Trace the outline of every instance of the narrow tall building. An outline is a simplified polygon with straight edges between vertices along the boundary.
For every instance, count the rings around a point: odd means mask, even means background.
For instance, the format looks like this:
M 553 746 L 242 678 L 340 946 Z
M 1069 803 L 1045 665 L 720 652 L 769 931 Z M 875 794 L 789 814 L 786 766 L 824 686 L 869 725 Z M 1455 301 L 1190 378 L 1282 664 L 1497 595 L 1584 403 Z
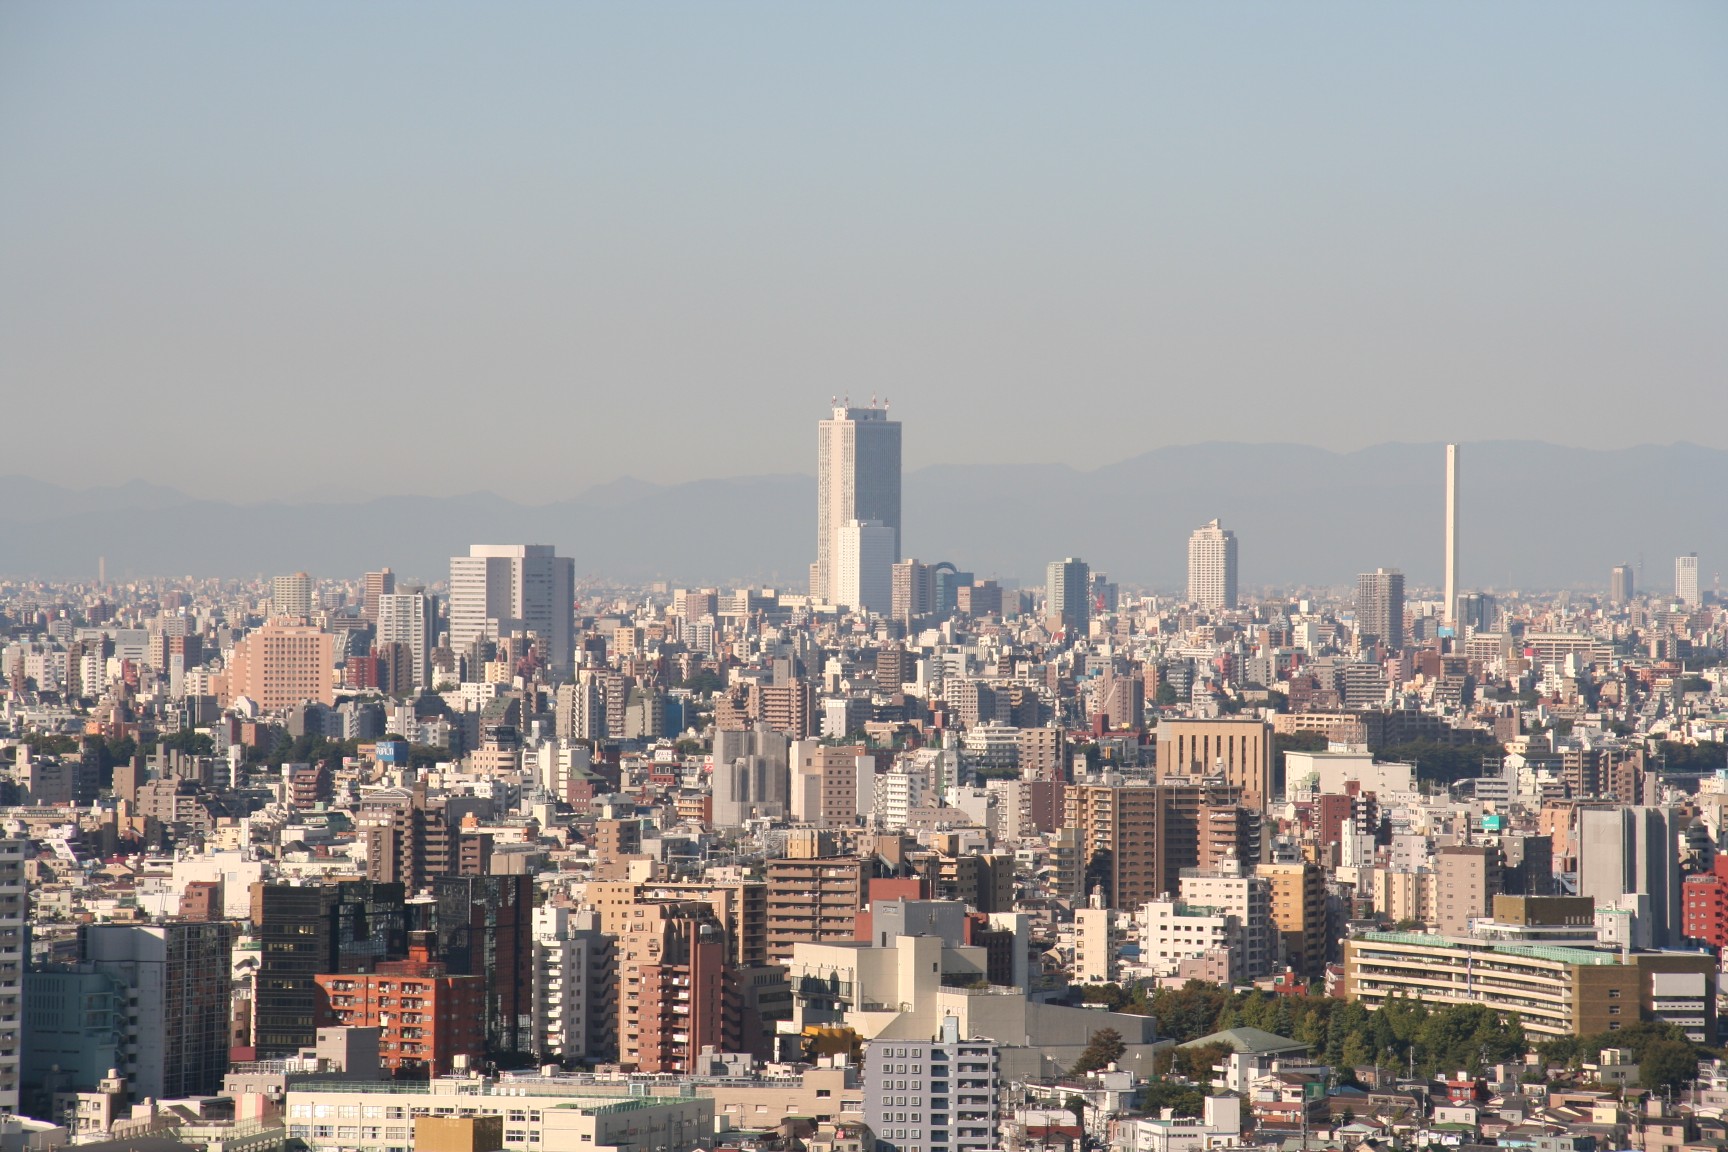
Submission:
M 863 1074 L 864 1120 L 875 1135 L 877 1152 L 980 1152 L 997 1146 L 1003 1080 L 998 1043 L 988 1039 L 961 1040 L 957 1017 L 945 1017 L 935 1040 L 876 1039 L 869 1044 Z
M 1635 594 L 1635 584 L 1634 571 L 1632 565 L 1619 565 L 1612 569 L 1610 579 L 1610 602 L 1617 607 L 1622 607 L 1630 604 Z
M 1443 619 L 1446 624 L 1457 627 L 1458 580 L 1459 572 L 1459 507 L 1460 453 L 1458 444 L 1447 444 L 1446 449 L 1446 523 Z
M 1064 629 L 1084 636 L 1088 630 L 1091 612 L 1090 592 L 1091 576 L 1089 565 L 1083 560 L 1070 557 L 1060 561 L 1053 561 L 1048 565 L 1046 587 L 1046 609 L 1047 625 L 1052 631 Z
M 1398 569 L 1382 569 L 1358 575 L 1356 606 L 1358 631 L 1364 647 L 1376 643 L 1392 650 L 1402 649 L 1404 642 L 1404 621 L 1405 603 L 1403 574 Z
M 892 559 L 902 556 L 901 453 L 901 424 L 888 418 L 887 407 L 834 407 L 831 417 L 819 423 L 817 481 L 818 495 L 816 560 L 811 569 L 810 595 L 820 602 L 835 603 L 838 599 L 840 536 L 846 524 L 872 520 L 892 531 Z
M 387 567 L 377 571 L 366 572 L 363 579 L 362 618 L 374 623 L 378 621 L 379 603 L 382 597 L 392 594 L 395 590 L 395 576 L 392 570 Z
M 1677 557 L 1675 563 L 1674 595 L 1676 600 L 1690 608 L 1698 608 L 1701 603 L 1699 578 L 1698 556 L 1696 552 Z
M 449 645 L 459 652 L 480 637 L 495 640 L 515 632 L 533 632 L 544 647 L 548 664 L 555 674 L 568 677 L 573 661 L 574 560 L 556 555 L 553 545 L 471 545 L 468 555 L 450 559 Z
M 1223 529 L 1217 518 L 1191 533 L 1188 546 L 1188 600 L 1201 608 L 1233 610 L 1237 607 L 1237 540 L 1233 532 Z
M 436 603 L 434 597 L 421 588 L 408 588 L 400 593 L 383 593 L 375 606 L 376 644 L 381 649 L 390 644 L 404 644 L 410 655 L 411 679 L 414 689 L 432 688 L 430 658 L 435 642 Z

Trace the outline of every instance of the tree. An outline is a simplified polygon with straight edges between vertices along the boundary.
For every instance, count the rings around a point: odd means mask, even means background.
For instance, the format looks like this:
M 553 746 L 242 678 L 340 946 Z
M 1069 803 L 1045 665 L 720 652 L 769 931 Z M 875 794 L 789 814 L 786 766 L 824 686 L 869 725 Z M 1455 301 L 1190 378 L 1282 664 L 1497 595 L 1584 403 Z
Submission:
M 1677 1091 L 1684 1085 L 1696 1078 L 1698 1071 L 1698 1055 L 1692 1045 L 1684 1040 L 1661 1039 L 1648 1044 L 1639 1065 L 1639 1080 L 1642 1087 L 1654 1090 L 1666 1088 Z
M 1071 1074 L 1078 1075 L 1102 1069 L 1119 1060 L 1126 1051 L 1126 1045 L 1118 1032 L 1111 1028 L 1101 1028 L 1091 1034 L 1089 1043 L 1071 1070 Z

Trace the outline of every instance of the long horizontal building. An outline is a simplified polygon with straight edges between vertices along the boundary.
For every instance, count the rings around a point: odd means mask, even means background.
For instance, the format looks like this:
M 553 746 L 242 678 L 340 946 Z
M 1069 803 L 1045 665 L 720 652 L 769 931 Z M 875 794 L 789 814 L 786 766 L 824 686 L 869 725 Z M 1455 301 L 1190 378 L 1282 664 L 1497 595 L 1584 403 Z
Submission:
M 585 1152 L 676 1152 L 712 1147 L 716 1101 L 688 1090 L 675 1095 L 621 1095 L 623 1085 L 596 1086 L 572 1077 L 514 1079 L 498 1083 L 471 1078 L 445 1078 L 424 1082 L 314 1081 L 290 1086 L 285 1106 L 290 1137 L 314 1152 L 412 1152 L 414 1121 L 422 1117 L 503 1117 L 503 1145 L 510 1152 L 538 1152 L 543 1149 L 581 1149 Z
M 1345 941 L 1345 995 L 1373 1010 L 1399 996 L 1435 1005 L 1479 1004 L 1518 1016 L 1527 1033 L 1540 1037 L 1592 1035 L 1627 1027 L 1653 1011 L 1652 978 L 1655 973 L 1704 973 L 1706 1034 L 1715 1036 L 1716 963 L 1707 953 L 1647 952 L 1626 953 L 1548 944 L 1513 943 L 1412 933 L 1362 933 Z

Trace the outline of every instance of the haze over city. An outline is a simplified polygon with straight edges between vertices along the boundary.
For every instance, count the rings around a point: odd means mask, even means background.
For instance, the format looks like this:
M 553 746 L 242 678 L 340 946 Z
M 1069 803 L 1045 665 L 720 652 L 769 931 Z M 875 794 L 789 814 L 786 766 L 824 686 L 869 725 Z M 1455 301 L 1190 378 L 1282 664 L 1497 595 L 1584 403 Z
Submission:
M 0 28 L 0 1152 L 1728 1152 L 1728 484 L 1728 7 L 1697 4 L 550 4 L 6 4 Z

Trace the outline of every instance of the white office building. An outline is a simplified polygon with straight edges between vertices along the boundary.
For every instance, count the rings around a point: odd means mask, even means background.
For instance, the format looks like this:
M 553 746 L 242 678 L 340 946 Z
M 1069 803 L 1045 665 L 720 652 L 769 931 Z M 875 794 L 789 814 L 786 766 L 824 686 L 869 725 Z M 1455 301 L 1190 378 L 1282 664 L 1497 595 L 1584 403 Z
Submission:
M 818 492 L 817 557 L 811 569 L 810 594 L 818 602 L 841 603 L 839 584 L 841 535 L 846 526 L 854 522 L 874 522 L 890 531 L 889 561 L 883 575 L 891 582 L 891 565 L 902 555 L 901 466 L 901 424 L 889 419 L 886 406 L 864 408 L 834 407 L 831 418 L 819 423 L 817 480 Z M 885 614 L 890 610 L 891 586 L 879 610 Z
M 449 645 L 459 652 L 479 637 L 497 638 L 524 631 L 534 632 L 545 646 L 550 666 L 557 675 L 569 675 L 573 657 L 574 560 L 556 555 L 552 545 L 471 545 L 468 555 L 450 559 Z

